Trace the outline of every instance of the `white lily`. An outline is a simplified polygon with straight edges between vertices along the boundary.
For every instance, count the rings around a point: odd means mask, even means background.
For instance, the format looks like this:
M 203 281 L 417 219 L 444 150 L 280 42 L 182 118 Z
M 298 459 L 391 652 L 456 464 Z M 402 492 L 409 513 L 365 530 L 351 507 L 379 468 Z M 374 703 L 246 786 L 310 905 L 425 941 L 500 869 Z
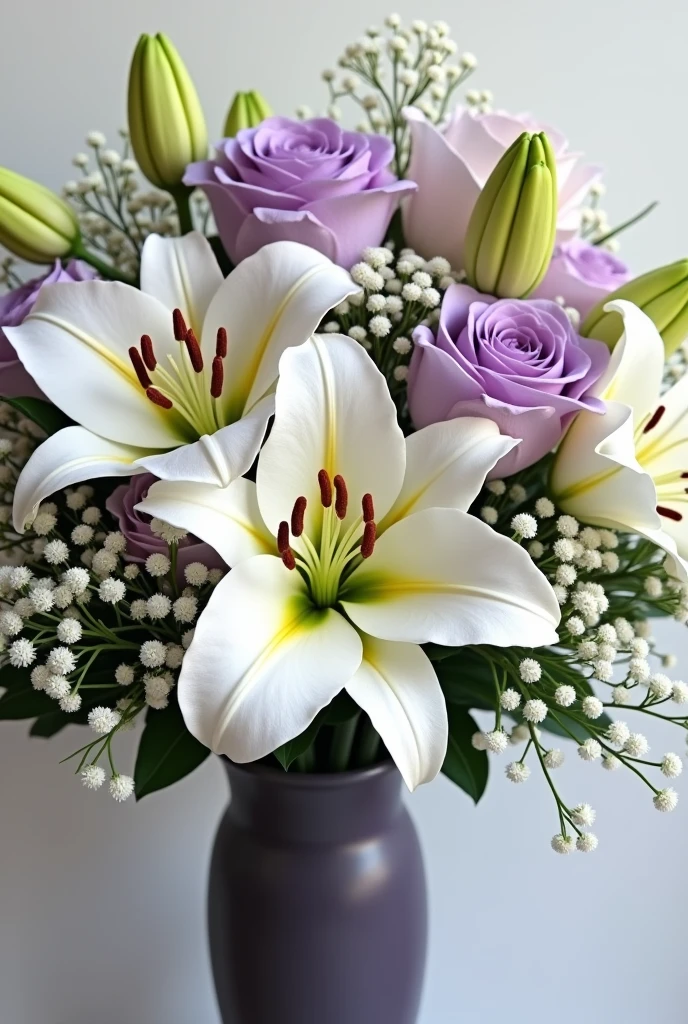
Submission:
M 221 486 L 245 472 L 254 461 L 274 406 L 273 390 L 282 351 L 307 339 L 326 312 L 357 288 L 347 273 L 319 253 L 298 243 L 277 242 L 244 261 L 224 280 L 207 239 L 195 232 L 170 240 L 151 234 L 143 246 L 140 290 L 124 284 L 95 281 L 42 288 L 37 304 L 21 326 L 5 330 L 25 367 L 51 401 L 80 425 L 54 434 L 37 451 L 23 471 L 15 493 L 14 526 L 21 531 L 42 498 L 70 484 L 99 476 L 126 475 L 147 470 L 164 479 L 190 479 Z
M 618 312 L 624 319 L 624 333 L 613 351 L 608 370 L 595 389 L 608 405 L 604 415 L 579 412 L 557 452 L 551 478 L 551 489 L 560 508 L 587 523 L 633 532 L 649 539 L 669 553 L 671 571 L 685 579 L 688 575 L 684 559 L 688 554 L 688 377 L 683 378 L 663 395 L 664 351 L 663 341 L 651 319 L 631 302 L 621 300 L 608 303 L 604 310 Z
M 492 466 L 517 443 L 484 419 L 459 419 L 430 426 L 404 440 L 384 378 L 361 347 L 343 336 L 325 334 L 285 353 L 281 359 L 274 426 L 259 458 L 256 485 L 242 478 L 223 489 L 169 482 L 156 483 L 139 509 L 188 529 L 217 548 L 233 569 L 215 590 L 198 623 L 179 678 L 179 700 L 187 726 L 202 743 L 240 763 L 258 759 L 302 732 L 342 688 L 367 712 L 411 789 L 437 775 L 446 754 L 448 728 L 446 706 L 433 666 L 419 644 L 430 641 L 448 645 L 476 644 L 537 646 L 556 642 L 559 607 L 550 585 L 522 548 L 466 512 Z

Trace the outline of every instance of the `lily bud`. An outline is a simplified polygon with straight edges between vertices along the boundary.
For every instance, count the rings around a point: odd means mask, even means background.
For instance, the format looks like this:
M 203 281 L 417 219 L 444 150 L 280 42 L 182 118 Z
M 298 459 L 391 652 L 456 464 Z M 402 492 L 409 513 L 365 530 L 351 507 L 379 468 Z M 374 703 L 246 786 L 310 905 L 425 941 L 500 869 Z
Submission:
M 546 273 L 554 247 L 558 203 L 556 161 L 546 134 L 523 133 L 501 158 L 488 179 L 476 203 L 468 225 L 465 246 L 465 267 L 468 283 L 482 292 L 499 297 L 524 298 L 536 288 Z
M 50 263 L 71 253 L 79 240 L 80 234 L 76 215 L 66 203 L 47 188 L 11 170 L 0 167 L 0 244 L 17 256 L 33 263 Z
M 144 34 L 140 37 L 131 64 L 128 89 L 128 114 L 130 137 L 134 154 L 143 173 L 157 187 L 173 190 L 179 187 L 188 164 L 206 158 L 208 150 L 208 142 L 206 124 L 195 87 L 175 47 L 165 35 L 159 33 L 154 37 Z
M 617 299 L 625 299 L 637 305 L 654 323 L 664 342 L 666 354 L 671 355 L 688 336 L 688 259 L 682 259 L 672 264 L 656 269 L 636 278 L 609 295 L 592 309 L 580 329 L 581 335 L 603 341 L 612 349 L 624 330 L 622 316 L 615 311 L 605 312 L 604 308 L 607 303 Z
M 235 137 L 240 130 L 255 127 L 272 115 L 272 110 L 269 105 L 259 92 L 254 90 L 247 92 L 236 92 L 226 118 L 224 129 L 224 137 L 229 138 Z

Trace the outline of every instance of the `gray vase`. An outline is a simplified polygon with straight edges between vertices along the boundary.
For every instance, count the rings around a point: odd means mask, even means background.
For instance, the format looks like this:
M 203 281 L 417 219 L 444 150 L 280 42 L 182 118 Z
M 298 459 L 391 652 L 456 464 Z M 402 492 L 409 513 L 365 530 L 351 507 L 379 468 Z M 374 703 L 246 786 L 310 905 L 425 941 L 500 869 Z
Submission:
M 401 778 L 392 764 L 336 775 L 289 774 L 263 766 L 239 767 L 226 761 L 232 799 L 219 827 L 212 856 L 209 892 L 209 932 L 214 977 L 223 1024 L 416 1024 L 425 964 L 427 933 L 427 900 L 423 863 L 415 829 L 401 799 Z

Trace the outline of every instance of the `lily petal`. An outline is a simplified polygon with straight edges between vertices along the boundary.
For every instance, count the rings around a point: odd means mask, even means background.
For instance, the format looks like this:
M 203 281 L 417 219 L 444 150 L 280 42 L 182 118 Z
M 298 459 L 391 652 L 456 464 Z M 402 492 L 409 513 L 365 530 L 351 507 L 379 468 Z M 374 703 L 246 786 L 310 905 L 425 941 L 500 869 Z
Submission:
M 586 412 L 579 413 L 564 438 L 556 456 L 550 480 L 553 496 L 562 510 L 589 524 L 635 532 L 658 531 L 662 524 L 656 510 L 657 498 L 655 487 L 651 477 L 637 461 L 635 447 L 632 408 L 615 402 L 609 402 L 603 415 Z
M 167 238 L 157 234 L 150 234 L 143 245 L 141 257 L 141 290 L 158 299 L 167 310 L 180 309 L 187 324 L 200 339 L 204 319 L 212 298 L 222 283 L 223 275 L 208 240 L 199 232 L 193 231 L 181 237 Z M 208 355 L 214 355 L 215 343 L 213 338 L 212 350 Z
M 218 329 L 224 327 L 227 332 L 226 382 L 222 400 L 227 422 L 238 419 L 272 388 L 277 377 L 279 360 L 286 348 L 304 343 L 314 331 L 325 314 L 357 289 L 349 274 L 318 252 L 304 245 L 285 241 L 267 245 L 238 265 L 220 287 L 211 302 L 203 326 L 203 347 L 214 346 Z
M 688 557 L 688 377 L 684 377 L 657 400 L 657 405 L 640 433 L 636 432 L 636 454 L 639 463 L 652 477 L 656 490 L 658 508 L 664 531 L 674 539 L 680 556 Z
M 204 435 L 197 441 L 162 454 L 153 454 L 141 460 L 141 465 L 161 479 L 172 481 L 184 481 L 224 488 L 232 481 L 242 476 L 252 465 L 265 435 L 268 421 L 274 410 L 274 396 L 270 395 L 260 401 L 246 416 L 210 435 Z
M 319 536 L 322 511 L 317 473 L 324 468 L 332 480 L 337 473 L 344 478 L 349 493 L 349 509 L 343 523 L 345 527 L 361 514 L 361 499 L 366 492 L 372 494 L 377 518 L 383 517 L 399 493 L 404 475 L 405 443 L 385 379 L 362 347 L 351 339 L 340 335 L 317 335 L 299 347 L 285 353 L 280 363 L 280 378 L 277 386 L 275 424 L 261 454 L 257 472 L 258 498 L 262 515 L 271 531 L 276 533 L 281 520 L 288 519 L 297 497 L 307 497 L 306 523 L 309 537 L 313 540 Z
M 552 587 L 521 547 L 469 514 L 452 509 L 430 508 L 398 521 L 378 539 L 373 554 L 354 571 L 341 592 L 341 604 L 354 624 L 367 633 L 386 640 L 401 640 L 422 643 L 430 641 L 451 646 L 486 643 L 495 646 L 539 646 L 556 643 L 560 610 Z
M 241 764 L 260 758 L 301 733 L 353 676 L 361 663 L 362 645 L 356 630 L 334 609 L 316 609 L 309 600 L 300 573 L 288 571 L 277 557 L 265 555 L 250 559 L 233 569 L 215 590 L 196 627 L 194 639 L 184 659 L 178 686 L 179 703 L 188 729 L 201 743 Z
M 434 507 L 453 508 L 466 512 L 479 492 L 487 475 L 499 460 L 519 444 L 519 440 L 500 434 L 498 426 L 490 419 L 465 417 L 432 424 L 406 437 L 406 470 L 401 491 L 393 506 L 378 527 L 378 535 L 400 519 L 426 508 Z
M 623 317 L 624 332 L 614 348 L 607 369 L 595 386 L 594 391 L 607 401 L 624 403 L 633 409 L 635 426 L 639 423 L 660 393 L 664 371 L 664 346 L 660 335 L 651 319 L 634 304 L 625 300 L 616 300 L 606 304 L 604 308 L 608 312 L 615 311 Z
M 101 436 L 125 445 L 138 445 L 143 439 L 148 448 L 170 448 L 188 440 L 178 418 L 149 401 L 134 372 L 128 353 L 129 347 L 138 345 L 142 333 L 148 333 L 154 340 L 158 359 L 176 352 L 178 345 L 173 336 L 170 312 L 156 299 L 128 285 L 99 281 L 76 282 L 43 287 L 31 312 L 21 326 L 4 330 L 27 370 L 50 400 L 71 418 Z
M 15 529 L 22 534 L 27 520 L 31 520 L 39 503 L 46 497 L 72 484 L 99 477 L 130 476 L 144 471 L 136 465 L 137 459 L 145 453 L 145 449 L 120 445 L 100 437 L 81 427 L 73 426 L 59 431 L 43 442 L 36 450 L 26 464 L 18 480 L 14 496 L 13 517 Z
M 145 499 L 136 506 L 136 510 L 159 518 L 198 537 L 216 550 L 228 565 L 233 566 L 253 555 L 277 553 L 275 538 L 267 531 L 258 508 L 255 483 L 240 477 L 225 488 L 209 485 L 180 482 L 159 481 L 150 488 Z
M 431 662 L 421 648 L 414 644 L 390 642 L 363 636 L 363 663 L 346 687 L 349 694 L 368 714 L 411 791 L 421 784 L 432 780 L 440 771 L 445 757 L 448 740 L 448 723 L 445 699 Z

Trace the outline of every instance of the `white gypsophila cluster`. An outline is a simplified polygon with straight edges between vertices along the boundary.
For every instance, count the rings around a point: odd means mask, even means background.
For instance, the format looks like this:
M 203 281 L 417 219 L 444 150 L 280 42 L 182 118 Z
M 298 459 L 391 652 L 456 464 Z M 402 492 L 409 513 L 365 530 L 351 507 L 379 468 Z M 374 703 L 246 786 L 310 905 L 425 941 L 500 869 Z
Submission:
M 117 800 L 125 799 L 131 792 L 129 778 L 114 769 L 113 737 L 131 727 L 144 709 L 162 712 L 168 705 L 187 649 L 193 637 L 193 625 L 224 571 L 191 562 L 182 578 L 172 573 L 172 550 L 149 557 L 143 572 L 127 559 L 127 541 L 94 499 L 94 488 L 87 484 L 68 490 L 38 508 L 34 521 L 39 523 L 43 545 L 36 549 L 36 536 L 31 524 L 16 546 L 25 564 L 0 566 L 0 648 L 8 664 L 24 674 L 31 686 L 56 702 L 55 709 L 89 725 L 96 738 L 80 751 L 77 771 L 87 789 L 101 788 L 107 774 L 98 762 L 104 757 L 111 770 L 110 794 Z M 185 538 L 184 532 L 159 521 L 154 534 L 173 546 Z M 5 448 L 16 458 L 13 444 Z
M 351 268 L 351 277 L 360 290 L 334 308 L 329 320 L 321 327 L 324 333 L 344 333 L 365 347 L 386 377 L 393 395 L 402 390 L 408 375 L 408 366 L 412 349 L 412 334 L 417 326 L 433 326 L 438 320 L 443 291 L 461 276 L 454 273 L 448 261 L 440 256 L 427 261 L 408 248 L 401 248 L 397 254 L 393 243 L 389 240 L 384 246 L 364 249 L 361 260 Z
M 589 804 L 566 806 L 549 774 L 564 762 L 563 751 L 546 747 L 541 730 L 552 725 L 575 741 L 580 762 L 599 764 L 607 771 L 628 767 L 650 788 L 655 809 L 665 812 L 675 809 L 678 797 L 674 790 L 655 785 L 648 776 L 653 768 L 665 779 L 676 779 L 682 772 L 682 757 L 670 752 L 653 759 L 645 733 L 614 717 L 616 711 L 661 717 L 686 731 L 688 720 L 676 706 L 688 704 L 688 686 L 665 672 L 677 662 L 673 655 L 657 652 L 645 617 L 651 607 L 682 622 L 688 622 L 688 587 L 666 575 L 662 555 L 647 541 L 579 523 L 572 515 L 559 515 L 553 502 L 544 496 L 529 500 L 529 490 L 517 481 L 490 480 L 476 504 L 483 521 L 518 541 L 529 539 L 527 549 L 534 563 L 548 576 L 561 606 L 560 645 L 555 649 L 538 649 L 531 658 L 506 651 L 503 657 L 486 654 L 500 688 L 494 730 L 473 736 L 475 749 L 498 755 L 506 749 L 502 736 L 512 745 L 527 743 L 523 756 L 504 770 L 510 782 L 525 782 L 531 774 L 527 760 L 530 755 L 548 776 L 561 826 L 551 845 L 558 853 L 593 852 L 599 841 L 588 830 L 595 820 Z M 505 730 L 504 715 L 518 719 L 509 732 Z M 654 669 L 652 659 L 659 660 L 661 672 Z
M 139 179 L 137 163 L 131 158 L 128 132 L 120 130 L 119 148 L 110 148 L 102 132 L 90 132 L 86 140 L 88 152 L 76 153 L 72 162 L 80 177 L 66 181 L 63 187 L 63 195 L 76 211 L 84 240 L 94 255 L 134 281 L 137 277 L 142 246 L 146 238 L 153 233 L 165 236 L 179 235 L 179 222 L 174 201 L 168 193 L 158 191 Z M 193 196 L 192 208 L 195 225 L 205 232 L 209 225 L 208 203 L 200 192 Z
M 477 65 L 476 56 L 467 52 L 460 55 L 446 23 L 438 20 L 430 24 L 418 19 L 406 27 L 396 13 L 386 17 L 384 30 L 370 26 L 364 37 L 346 47 L 338 62 L 341 74 L 329 68 L 320 75 L 328 88 L 329 100 L 326 112 L 332 120 L 341 120 L 341 100 L 353 101 L 361 111 L 362 119 L 356 127 L 358 131 L 390 134 L 395 143 L 394 172 L 402 179 L 408 167 L 409 151 L 408 127 L 402 111 L 409 106 L 417 106 L 431 122 L 438 123 L 445 118 L 457 89 L 465 82 Z M 490 109 L 492 95 L 486 90 L 469 92 L 466 98 L 469 104 L 484 113 Z M 303 119 L 312 116 L 309 108 L 301 105 L 296 114 Z

